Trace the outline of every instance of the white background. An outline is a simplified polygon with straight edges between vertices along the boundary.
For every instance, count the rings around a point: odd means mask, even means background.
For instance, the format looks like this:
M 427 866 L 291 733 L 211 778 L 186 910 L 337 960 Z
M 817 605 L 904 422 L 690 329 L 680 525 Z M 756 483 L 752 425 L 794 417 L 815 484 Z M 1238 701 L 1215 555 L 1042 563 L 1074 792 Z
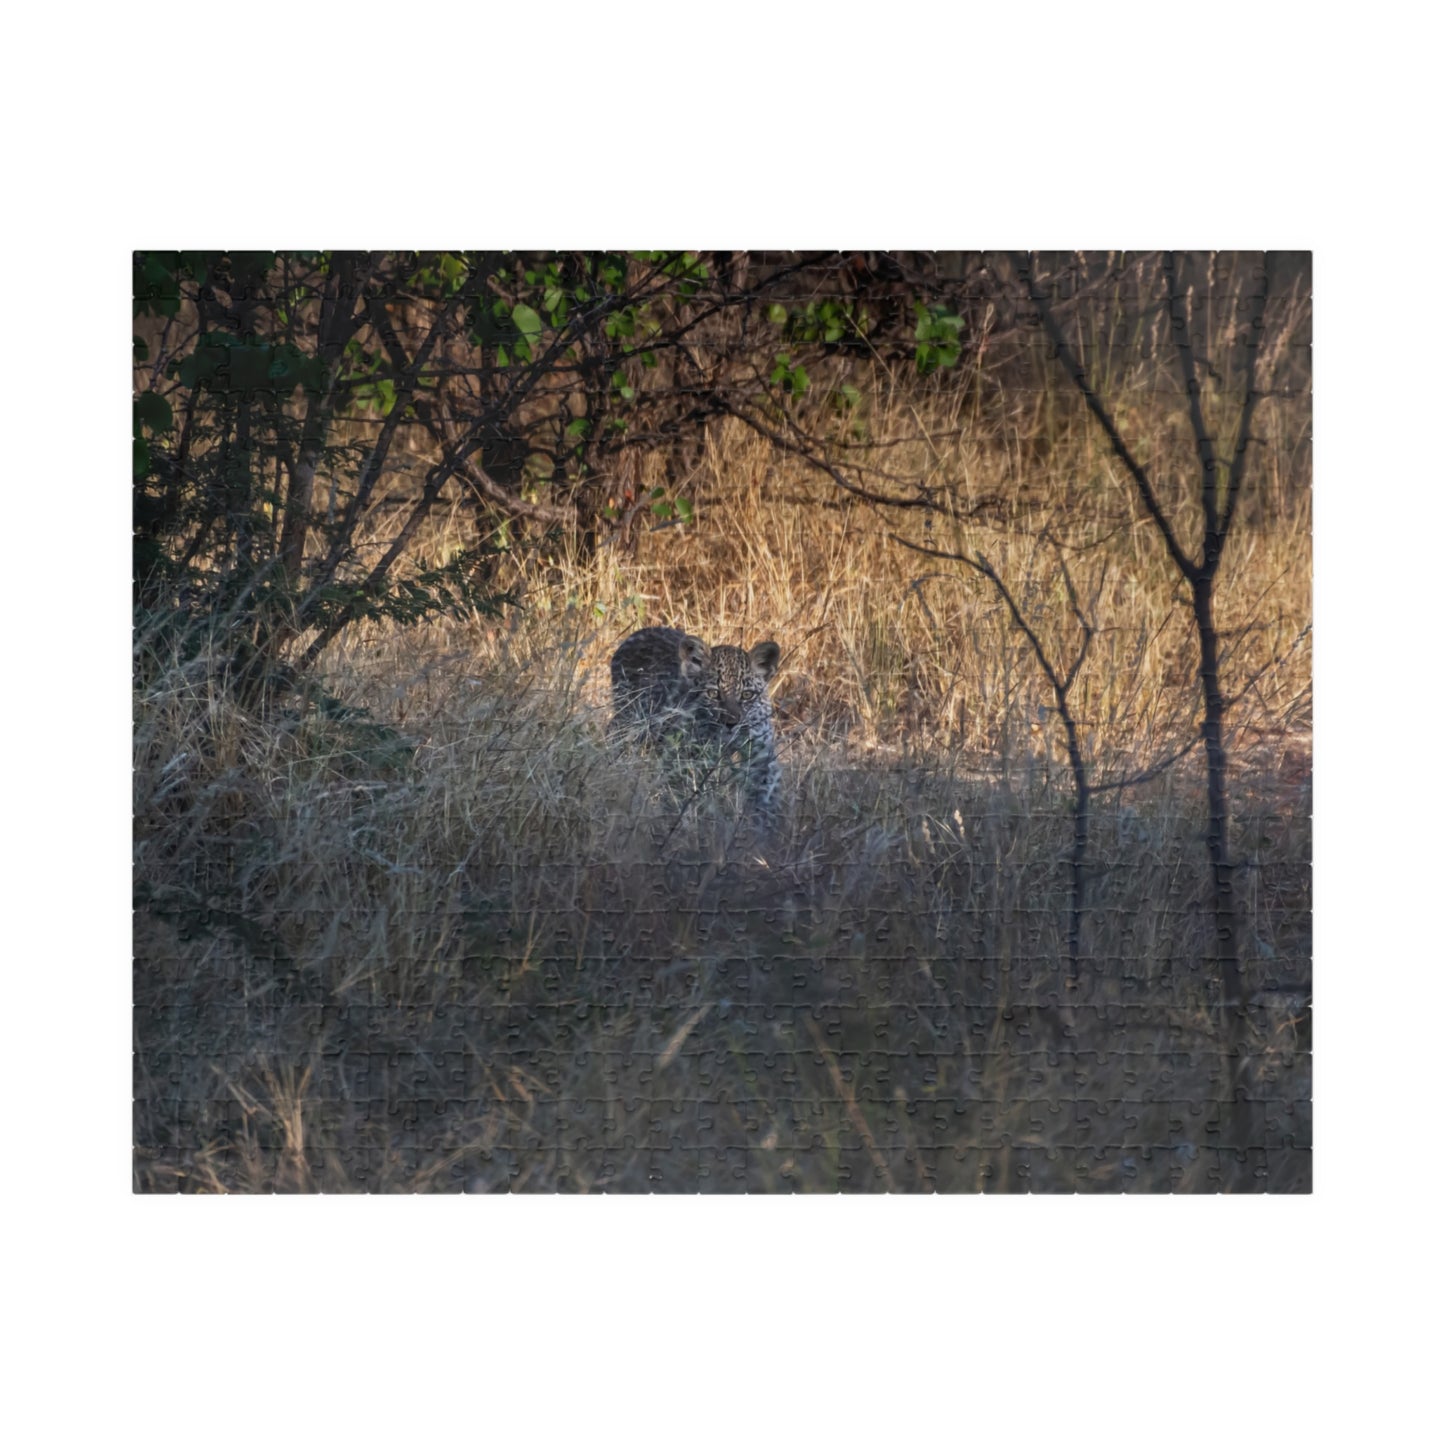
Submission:
M 5 548 L 7 860 L 3 1071 L 8 1422 L 18 1438 L 371 1439 L 1161 1439 L 1401 1438 L 1438 1362 L 1439 986 L 1439 666 L 1441 331 L 1437 52 L 1392 3 L 1343 16 L 1263 4 L 1066 6 L 1032 1 L 977 14 L 905 6 L 462 6 L 121 7 L 9 18 L 5 87 Z M 1316 251 L 1317 1069 L 1316 1193 L 1311 1198 L 169 1199 L 130 1196 L 129 704 L 129 252 L 136 247 L 443 246 L 1269 247 Z

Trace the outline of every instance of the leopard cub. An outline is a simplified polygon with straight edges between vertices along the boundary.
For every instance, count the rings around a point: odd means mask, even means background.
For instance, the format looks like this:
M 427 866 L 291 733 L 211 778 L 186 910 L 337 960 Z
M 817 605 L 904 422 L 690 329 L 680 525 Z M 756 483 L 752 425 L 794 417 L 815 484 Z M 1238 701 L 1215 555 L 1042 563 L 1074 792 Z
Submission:
M 776 815 L 782 788 L 768 687 L 778 667 L 780 647 L 770 640 L 747 649 L 731 646 L 710 647 L 699 638 L 670 628 L 650 627 L 625 638 L 612 657 L 613 732 L 655 743 L 671 736 L 688 755 L 714 770 L 737 771 L 750 812 L 771 821 Z
M 656 743 L 672 732 L 692 733 L 711 652 L 700 638 L 669 627 L 648 627 L 630 635 L 616 648 L 610 663 L 613 708 L 612 729 L 614 735 L 626 735 Z
M 768 688 L 780 661 L 780 646 L 770 639 L 747 649 L 724 645 L 713 647 L 701 683 L 702 697 L 696 708 L 699 736 L 706 742 L 720 746 L 722 760 L 739 768 L 745 797 L 755 814 L 769 820 L 776 818 L 781 792 L 781 769 L 777 757 L 772 708 Z

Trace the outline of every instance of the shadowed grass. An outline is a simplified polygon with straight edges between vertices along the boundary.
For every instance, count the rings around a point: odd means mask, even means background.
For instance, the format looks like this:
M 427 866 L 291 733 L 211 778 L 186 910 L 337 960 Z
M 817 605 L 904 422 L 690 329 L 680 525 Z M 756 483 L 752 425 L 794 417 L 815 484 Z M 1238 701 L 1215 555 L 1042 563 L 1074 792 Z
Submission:
M 1192 752 L 1147 784 L 1094 797 L 1078 988 L 1066 987 L 1072 801 L 1049 691 L 1026 642 L 984 579 L 901 548 L 885 534 L 990 558 L 1052 656 L 1067 659 L 1079 643 L 1058 558 L 1092 601 L 1096 639 L 1072 692 L 1095 787 L 1149 770 L 1198 736 L 1197 650 L 1176 578 L 1070 393 L 1023 392 L 986 427 L 974 391 L 938 394 L 925 429 L 914 405 L 870 397 L 869 442 L 891 472 L 951 479 L 957 517 L 878 519 L 734 423 L 710 427 L 687 485 L 701 522 L 644 533 L 635 555 L 525 555 L 504 579 L 526 602 L 503 620 L 352 628 L 325 654 L 321 695 L 258 721 L 215 689 L 206 660 L 184 665 L 143 647 L 135 709 L 135 1184 L 139 1190 L 1296 1190 L 1310 1187 L 1310 601 L 1307 403 L 1261 408 L 1258 477 L 1220 577 L 1237 885 L 1248 999 L 1242 1032 L 1221 1028 L 1212 951 L 1201 760 Z M 770 834 L 748 824 L 735 790 L 606 739 L 607 658 L 623 634 L 657 622 L 739 646 L 775 637 L 785 652 L 774 694 L 785 778 L 781 822 Z M 1192 443 L 1161 398 L 1131 393 L 1121 413 L 1177 508 Z M 461 513 L 439 519 L 426 545 L 443 562 L 470 523 Z M 1237 1072 L 1225 1038 L 1243 1038 L 1249 1059 Z
M 1293 993 L 1266 991 L 1307 977 L 1307 802 L 1299 787 L 1260 772 L 1254 829 L 1271 840 L 1250 873 L 1253 1072 L 1246 1101 L 1229 1096 L 1213 1030 L 1198 782 L 1182 771 L 1098 817 L 1081 989 L 1067 994 L 1061 964 L 1071 819 L 1056 789 L 981 773 L 960 749 L 880 757 L 796 733 L 785 748 L 787 796 L 780 834 L 760 842 L 726 790 L 685 800 L 658 764 L 609 746 L 575 673 L 571 644 L 492 673 L 473 668 L 413 715 L 414 755 L 393 736 L 314 714 L 263 724 L 168 679 L 142 703 L 137 790 L 136 1184 L 142 1189 L 1118 1189 L 1299 1188 L 1308 1184 L 1308 1018 Z M 1221 1131 L 1244 1108 L 1253 1150 L 1226 1148 Z

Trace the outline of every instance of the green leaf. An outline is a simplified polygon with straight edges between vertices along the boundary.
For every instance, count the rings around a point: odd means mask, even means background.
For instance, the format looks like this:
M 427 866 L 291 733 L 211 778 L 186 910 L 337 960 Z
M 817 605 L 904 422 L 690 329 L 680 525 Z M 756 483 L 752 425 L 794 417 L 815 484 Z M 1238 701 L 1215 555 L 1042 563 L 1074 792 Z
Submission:
M 141 337 L 133 337 L 133 360 L 138 363 L 145 363 L 149 358 L 149 348 Z
M 915 359 L 920 374 L 926 375 L 939 368 L 947 368 L 956 364 L 961 353 L 962 318 L 946 311 L 942 306 L 927 307 L 918 302 L 914 308 L 918 319 L 914 337 L 920 342 Z
M 684 523 L 690 523 L 694 521 L 695 514 L 693 504 L 688 498 L 680 497 L 676 499 L 676 508 L 679 519 Z
M 180 258 L 177 253 L 148 252 L 136 253 L 133 259 L 133 303 L 135 315 L 157 314 L 169 317 L 176 315 L 179 309 L 180 297 L 179 282 Z
M 529 343 L 540 338 L 543 328 L 543 323 L 539 314 L 529 306 L 519 303 L 512 308 L 511 319 L 516 328 Z
M 160 433 L 169 431 L 173 424 L 173 412 L 169 404 L 163 397 L 152 391 L 145 391 L 138 396 L 135 403 L 135 414 L 138 427 L 143 426 L 153 433 Z

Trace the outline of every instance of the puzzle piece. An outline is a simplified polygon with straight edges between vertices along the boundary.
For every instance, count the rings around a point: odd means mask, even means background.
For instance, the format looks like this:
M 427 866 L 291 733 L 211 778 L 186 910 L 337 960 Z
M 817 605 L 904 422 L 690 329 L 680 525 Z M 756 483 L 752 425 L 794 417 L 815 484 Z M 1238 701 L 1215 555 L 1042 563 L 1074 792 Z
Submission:
M 136 257 L 136 702 L 133 1071 L 135 1188 L 147 1192 L 1300 1192 L 1312 1188 L 1309 416 L 1311 311 L 1308 255 L 1138 253 L 755 255 L 172 252 Z

